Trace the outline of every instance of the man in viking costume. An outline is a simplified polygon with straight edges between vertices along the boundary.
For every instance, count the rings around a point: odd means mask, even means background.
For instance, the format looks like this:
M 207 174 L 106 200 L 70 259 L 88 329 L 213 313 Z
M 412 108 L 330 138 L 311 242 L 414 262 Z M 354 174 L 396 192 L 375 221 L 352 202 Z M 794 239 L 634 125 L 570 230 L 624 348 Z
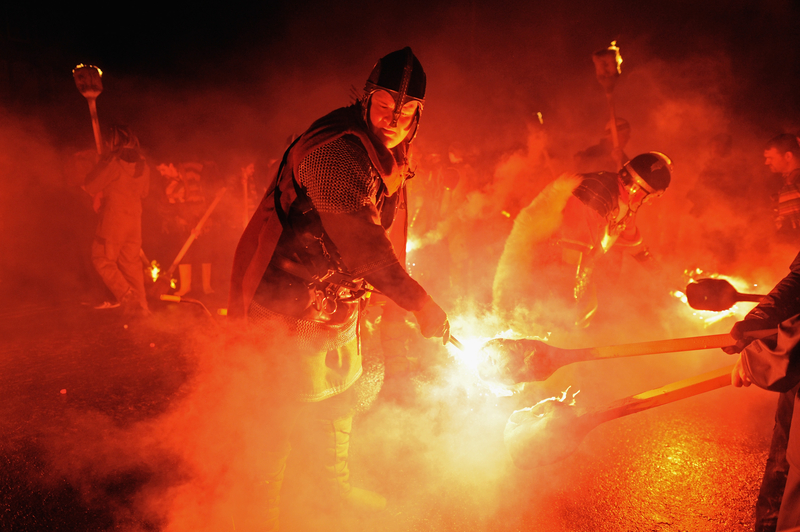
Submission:
M 637 156 L 625 164 L 619 173 L 605 172 L 562 176 L 551 183 L 517 216 L 501 257 L 493 284 L 493 304 L 498 311 L 536 322 L 549 330 L 556 329 L 564 331 L 587 326 L 597 309 L 595 269 L 612 246 L 629 246 L 638 260 L 645 260 L 648 256 L 634 219 L 640 207 L 663 194 L 671 181 L 672 163 L 668 157 L 658 152 L 648 152 Z M 537 315 L 521 315 L 530 311 Z
M 405 223 L 406 179 L 410 177 L 407 154 L 418 128 L 424 102 L 426 79 L 422 66 L 408 46 L 379 59 L 368 79 L 363 96 L 353 105 L 336 110 L 313 123 L 286 151 L 274 182 L 243 233 L 234 258 L 229 308 L 231 318 L 246 318 L 250 332 L 275 339 L 274 355 L 280 383 L 275 404 L 267 405 L 271 437 L 258 478 L 267 498 L 266 530 L 277 529 L 279 492 L 294 430 L 314 431 L 318 451 L 303 459 L 317 464 L 327 489 L 344 507 L 366 510 L 382 509 L 387 501 L 378 494 L 350 486 L 347 461 L 354 402 L 353 385 L 362 373 L 359 315 L 369 292 L 380 292 L 403 309 L 414 313 L 424 337 L 449 338 L 449 325 L 446 314 L 410 276 L 398 259 L 386 231 L 395 223 Z

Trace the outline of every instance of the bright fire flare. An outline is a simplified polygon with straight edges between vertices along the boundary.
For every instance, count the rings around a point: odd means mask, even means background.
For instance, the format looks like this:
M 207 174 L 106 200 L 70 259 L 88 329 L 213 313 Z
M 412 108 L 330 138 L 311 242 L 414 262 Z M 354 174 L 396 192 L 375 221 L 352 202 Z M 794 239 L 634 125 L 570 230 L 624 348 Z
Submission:
M 151 263 L 150 273 L 153 282 L 156 282 L 158 278 L 160 271 L 161 271 L 159 265 L 156 260 L 152 260 Z
M 607 48 L 615 53 L 615 57 L 617 72 L 621 74 L 621 65 L 623 61 L 622 56 L 621 58 L 620 50 L 616 43 L 616 39 L 610 43 L 612 44 Z
M 510 387 L 499 383 L 485 381 L 479 377 L 479 365 L 485 360 L 487 355 L 483 353 L 482 349 L 486 342 L 495 338 L 506 338 L 518 336 L 513 330 L 509 329 L 491 338 L 478 336 L 462 338 L 458 337 L 464 347 L 463 351 L 448 343 L 450 353 L 457 363 L 469 373 L 472 378 L 491 393 L 498 397 L 506 397 L 511 396 L 518 390 L 514 387 Z
M 672 290 L 670 294 L 682 301 L 691 312 L 692 317 L 703 322 L 704 327 L 707 327 L 729 317 L 734 317 L 739 320 L 743 318 L 749 311 L 741 308 L 737 305 L 733 305 L 730 309 L 718 312 L 712 311 L 697 310 L 690 307 L 685 293 L 679 290 Z M 693 282 L 701 278 L 706 278 L 723 279 L 732 284 L 737 291 L 745 293 L 756 288 L 759 285 L 750 283 L 741 278 L 708 272 L 705 272 L 700 268 L 685 270 L 684 275 L 687 280 L 687 284 Z
M 568 392 L 572 388 L 569 386 L 566 390 L 562 391 L 560 398 L 555 396 L 543 399 L 534 405 L 530 407 L 528 407 L 515 411 L 516 412 L 530 411 L 534 410 L 537 406 L 550 401 L 554 401 L 562 403 L 566 400 Z M 570 401 L 566 406 L 575 406 L 576 404 L 575 396 L 579 394 L 581 390 L 578 390 L 570 396 Z M 541 414 L 537 414 L 537 417 L 542 417 L 546 414 L 543 411 Z

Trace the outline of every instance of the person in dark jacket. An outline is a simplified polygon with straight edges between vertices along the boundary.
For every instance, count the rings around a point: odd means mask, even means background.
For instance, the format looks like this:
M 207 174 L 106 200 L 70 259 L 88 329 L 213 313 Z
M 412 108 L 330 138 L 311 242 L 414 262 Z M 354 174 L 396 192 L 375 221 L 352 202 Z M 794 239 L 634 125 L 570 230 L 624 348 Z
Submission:
M 348 447 L 353 415 L 353 385 L 362 373 L 359 316 L 365 295 L 375 288 L 400 307 L 414 313 L 424 337 L 449 338 L 448 317 L 419 284 L 408 275 L 386 232 L 395 223 L 405 223 L 405 181 L 410 175 L 406 152 L 417 131 L 424 103 L 426 80 L 421 64 L 408 47 L 381 58 L 369 77 L 362 98 L 351 106 L 338 109 L 315 122 L 285 153 L 277 176 L 240 239 L 234 258 L 228 317 L 245 318 L 251 332 L 276 339 L 290 355 L 275 354 L 283 363 L 278 376 L 280 391 L 269 412 L 272 436 L 258 483 L 265 488 L 267 530 L 277 529 L 279 494 L 295 420 L 311 417 L 312 423 L 302 423 L 299 429 L 316 432 L 317 451 L 303 458 L 318 464 L 329 491 L 347 507 L 373 511 L 385 507 L 384 497 L 349 485 Z
M 798 326 L 796 317 L 800 312 L 800 253 L 790 265 L 790 273 L 777 284 L 763 300 L 739 322 L 734 325 L 731 334 L 737 341 L 737 346 L 725 350 L 731 354 L 743 351 L 732 375 L 733 385 L 738 386 L 747 386 L 752 382 L 763 388 L 779 392 L 772 439 L 763 478 L 756 505 L 756 532 L 771 532 L 793 514 L 794 526 L 800 526 L 800 485 L 800 455 L 797 449 L 787 452 L 787 447 L 797 447 L 800 443 L 800 434 L 789 436 L 800 429 L 800 423 L 792 423 L 800 380 L 800 375 L 797 371 L 797 363 L 800 352 L 797 348 L 789 349 L 784 348 L 787 332 Z M 780 325 L 781 330 L 776 341 L 765 340 L 753 342 L 747 335 L 748 331 L 774 329 Z M 776 357 L 776 343 L 785 351 Z M 793 317 L 793 327 L 781 324 Z M 787 494 L 790 490 L 795 492 L 788 496 L 793 502 L 786 506 Z M 792 490 L 786 480 L 793 473 Z M 789 366 L 790 358 L 795 361 Z

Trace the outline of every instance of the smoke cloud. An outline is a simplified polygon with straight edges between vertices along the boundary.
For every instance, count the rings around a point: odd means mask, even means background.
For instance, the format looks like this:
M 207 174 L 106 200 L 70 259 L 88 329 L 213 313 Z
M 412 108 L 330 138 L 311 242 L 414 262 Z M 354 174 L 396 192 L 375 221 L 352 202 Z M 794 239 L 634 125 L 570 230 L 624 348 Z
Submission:
M 226 33 L 225 47 L 202 57 L 186 46 L 168 63 L 106 72 L 98 107 L 102 125 L 128 123 L 137 133 L 151 166 L 198 162 L 215 169 L 215 184 L 231 187 L 216 221 L 222 228 L 213 258 L 215 285 L 223 302 L 234 247 L 241 232 L 241 208 L 233 188 L 245 166 L 254 162 L 259 190 L 264 190 L 289 140 L 330 110 L 350 103 L 351 86 L 359 90 L 377 57 L 410 44 L 426 69 L 429 89 L 412 159 L 417 171 L 411 183 L 409 270 L 449 314 L 455 337 L 477 343 L 500 335 L 541 337 L 564 349 L 727 332 L 750 308 L 744 303 L 725 318 L 693 311 L 672 292 L 683 291 L 691 277 L 719 274 L 737 279 L 740 291 L 765 292 L 784 276 L 797 248 L 774 240 L 773 199 L 781 184 L 762 164 L 764 142 L 778 133 L 800 131 L 794 81 L 797 53 L 793 40 L 798 14 L 790 2 L 616 7 L 581 1 L 556 7 L 517 2 L 500 7 L 473 1 L 465 3 L 410 3 L 400 11 L 366 2 L 322 7 L 313 2 L 280 6 L 264 37 L 253 22 Z M 579 408 L 601 404 L 734 362 L 719 351 L 576 364 L 562 368 L 549 380 L 517 388 L 513 397 L 496 397 L 454 349 L 419 340 L 411 344 L 426 370 L 408 382 L 411 403 L 380 402 L 356 418 L 351 450 L 353 482 L 388 496 L 392 518 L 338 515 L 344 530 L 370 524 L 385 530 L 511 530 L 529 520 L 582 527 L 568 517 L 584 494 L 568 492 L 584 476 L 585 460 L 615 452 L 614 443 L 592 434 L 578 457 L 524 476 L 507 460 L 501 434 L 510 412 L 574 387 Z M 97 485 L 117 472 L 127 472 L 137 489 L 112 500 L 115 525 L 125 530 L 243 530 L 260 519 L 255 475 L 271 432 L 269 408 L 276 400 L 278 365 L 285 347 L 275 338 L 244 339 L 197 323 L 154 327 L 164 334 L 189 337 L 178 349 L 191 369 L 165 411 L 124 426 L 97 412 L 71 411 L 69 439 L 51 433 L 43 440 L 52 474 L 42 485 L 66 479 L 90 505 L 102 505 L 112 488 Z M 643 208 L 636 222 L 654 259 L 647 267 L 624 255 L 613 272 L 601 272 L 598 314 L 588 329 L 564 333 L 542 326 L 542 317 L 563 310 L 539 305 L 510 319 L 491 305 L 496 267 L 515 218 L 557 175 L 579 172 L 577 153 L 600 141 L 609 118 L 608 104 L 592 68 L 591 53 L 617 39 L 624 61 L 613 97 L 616 113 L 632 126 L 627 156 L 658 150 L 668 155 L 676 166 L 670 187 L 661 198 Z M 64 65 L 64 79 L 55 84 L 56 97 L 40 105 L 0 107 L 0 170 L 5 188 L 0 200 L 0 291 L 8 300 L 85 298 L 106 295 L 88 260 L 95 220 L 89 199 L 79 187 L 94 145 L 86 105 L 69 80 L 69 65 Z M 300 457 L 293 457 L 286 488 L 285 521 L 298 530 L 315 529 L 334 517 L 317 512 Z M 178 249 L 162 232 L 157 175 L 154 193 L 145 204 L 144 252 L 164 266 L 170 264 Z M 706 398 L 695 403 L 724 418 L 736 407 L 748 428 L 764 434 L 770 395 L 730 397 L 730 409 Z M 787 54 L 772 54 L 759 38 L 768 32 Z M 514 515 L 514 508 L 525 508 L 516 521 L 498 525 L 496 515 Z M 624 492 L 617 478 L 602 484 Z M 608 494 L 597 504 L 612 505 Z

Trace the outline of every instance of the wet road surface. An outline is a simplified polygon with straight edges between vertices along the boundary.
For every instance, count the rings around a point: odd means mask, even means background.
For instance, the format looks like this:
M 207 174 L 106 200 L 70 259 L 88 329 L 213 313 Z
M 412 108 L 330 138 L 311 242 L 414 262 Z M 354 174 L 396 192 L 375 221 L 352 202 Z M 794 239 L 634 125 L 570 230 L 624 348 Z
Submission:
M 370 410 L 358 416 L 352 437 L 351 466 L 353 483 L 385 494 L 390 502 L 386 512 L 364 517 L 320 506 L 297 475 L 302 457 L 290 461 L 283 501 L 283 525 L 285 530 L 486 531 L 752 531 L 754 506 L 771 430 L 775 397 L 759 390 L 724 389 L 600 425 L 588 435 L 576 453 L 559 463 L 529 471 L 516 470 L 504 452 L 501 430 L 518 400 L 492 397 L 442 382 L 446 368 L 441 375 L 414 383 L 418 398 L 401 404 L 380 399 Z M 167 493 L 170 488 L 192 483 L 192 473 L 184 464 L 181 453 L 158 447 L 158 424 L 172 409 L 190 400 L 198 362 L 191 339 L 198 330 L 215 327 L 197 309 L 186 305 L 160 306 L 148 321 L 128 321 L 113 311 L 101 312 L 71 304 L 36 304 L 1 311 L 0 380 L 0 530 L 168 530 L 164 509 L 141 501 L 148 493 Z M 586 399 L 604 401 L 644 390 L 617 385 Z M 133 429 L 140 436 L 135 445 L 128 439 Z M 654 387 L 670 382 L 655 376 Z M 231 518 L 229 530 L 241 530 Z

